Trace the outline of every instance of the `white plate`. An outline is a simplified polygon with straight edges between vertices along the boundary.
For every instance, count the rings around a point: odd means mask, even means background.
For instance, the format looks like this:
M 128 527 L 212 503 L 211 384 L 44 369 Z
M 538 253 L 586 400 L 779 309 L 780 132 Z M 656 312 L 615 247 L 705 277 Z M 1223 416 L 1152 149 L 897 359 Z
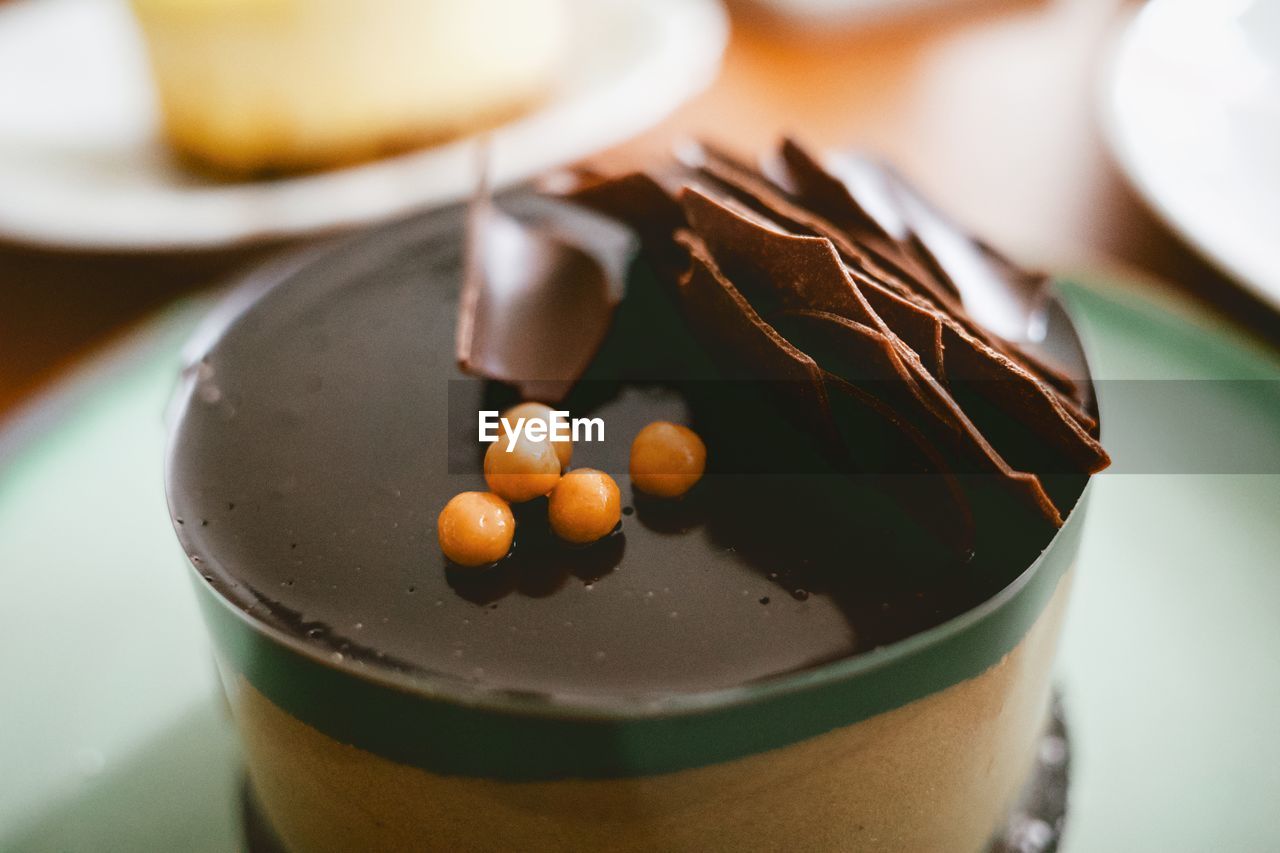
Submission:
M 159 137 L 157 113 L 139 36 L 123 0 L 23 0 L 0 7 L 0 238 L 46 246 L 127 251 L 216 247 L 354 226 L 467 197 L 475 185 L 474 137 L 339 171 L 267 181 L 216 184 L 185 171 L 172 159 Z M 496 186 L 510 185 L 620 142 L 653 125 L 714 79 L 727 37 L 727 21 L 718 0 L 575 0 L 570 66 L 559 95 L 544 108 L 491 132 L 491 177 Z
M 1137 14 L 1122 37 L 1106 75 L 1102 106 L 1103 130 L 1119 164 L 1151 206 L 1194 247 L 1263 298 L 1280 308 L 1280 160 L 1280 3 L 1273 0 L 1154 0 Z

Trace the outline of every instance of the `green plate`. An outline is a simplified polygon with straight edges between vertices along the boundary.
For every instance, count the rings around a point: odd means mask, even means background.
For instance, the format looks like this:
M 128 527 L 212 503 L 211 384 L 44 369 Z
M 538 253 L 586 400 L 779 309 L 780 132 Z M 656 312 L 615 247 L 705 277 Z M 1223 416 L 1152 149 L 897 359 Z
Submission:
M 1105 427 L 1111 448 L 1141 448 L 1144 462 L 1120 470 L 1160 470 L 1159 459 L 1200 458 L 1196 448 L 1246 446 L 1260 473 L 1123 473 L 1103 475 L 1097 484 L 1061 661 L 1061 676 L 1074 747 L 1066 851 L 1280 850 L 1280 827 L 1272 814 L 1280 791 L 1280 665 L 1280 570 L 1280 382 L 1280 359 L 1227 330 L 1211 328 L 1179 307 L 1076 284 L 1063 287 L 1078 316 L 1098 374 L 1105 379 L 1243 380 L 1175 383 L 1178 416 L 1119 404 Z M 0 437 L 0 664 L 6 681 L 0 713 L 0 851 L 233 850 L 241 848 L 239 759 L 234 734 L 223 710 L 204 633 L 161 494 L 162 414 L 176 375 L 179 347 L 208 305 L 194 302 L 177 308 L 37 404 Z

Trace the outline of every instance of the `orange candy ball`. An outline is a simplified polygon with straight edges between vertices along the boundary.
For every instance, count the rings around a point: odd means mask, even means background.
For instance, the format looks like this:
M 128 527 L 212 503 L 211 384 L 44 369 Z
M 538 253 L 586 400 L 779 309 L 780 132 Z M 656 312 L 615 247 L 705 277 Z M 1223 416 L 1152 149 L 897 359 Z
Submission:
M 484 476 L 491 490 L 497 495 L 511 502 L 524 502 L 549 493 L 560 479 L 561 463 L 552 444 L 546 441 L 537 442 L 531 441 L 522 435 L 509 452 L 507 440 L 499 440 L 490 445 L 484 456 Z
M 458 494 L 449 501 L 438 516 L 437 531 L 440 548 L 448 559 L 461 566 L 473 567 L 487 565 L 503 558 L 510 551 L 515 531 L 515 521 L 509 505 L 498 496 L 490 493 L 471 491 Z
M 553 420 L 552 415 L 553 409 L 549 406 L 536 402 L 524 402 L 513 407 L 502 413 L 502 418 L 514 425 L 519 419 L 543 421 L 547 426 L 549 436 Z M 574 448 L 570 439 L 552 441 L 562 468 L 567 468 L 571 461 Z M 506 429 L 499 428 L 500 441 L 507 441 Z M 563 419 L 559 423 L 564 425 L 559 428 L 568 432 L 568 423 Z
M 699 436 L 687 427 L 659 420 L 644 427 L 633 440 L 630 453 L 630 474 L 633 485 L 643 492 L 657 497 L 672 498 L 681 496 L 694 486 L 704 474 L 706 459 L 706 448 Z
M 562 478 L 549 497 L 549 522 L 555 534 L 566 541 L 578 544 L 591 543 L 609 534 L 618 524 L 621 514 L 621 502 L 619 488 L 611 476 L 595 469 L 583 468 L 571 471 Z

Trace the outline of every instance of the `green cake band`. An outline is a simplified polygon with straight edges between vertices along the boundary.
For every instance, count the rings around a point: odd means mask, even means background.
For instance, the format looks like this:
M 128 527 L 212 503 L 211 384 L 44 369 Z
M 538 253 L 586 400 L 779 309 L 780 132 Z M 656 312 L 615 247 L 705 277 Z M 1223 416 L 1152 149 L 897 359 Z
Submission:
M 728 690 L 676 696 L 647 703 L 604 702 L 505 693 L 422 676 L 401 675 L 350 661 L 333 661 L 301 639 L 257 623 L 194 574 L 202 608 L 222 659 L 272 703 L 333 739 L 397 762 L 441 774 L 520 781 L 571 778 L 621 778 L 665 773 L 724 762 L 792 744 L 892 710 L 985 672 L 1015 648 L 1041 613 L 1076 554 L 1091 489 L 1087 486 L 1074 510 L 1041 556 L 1003 591 L 977 607 L 941 625 L 884 648 L 802 672 Z

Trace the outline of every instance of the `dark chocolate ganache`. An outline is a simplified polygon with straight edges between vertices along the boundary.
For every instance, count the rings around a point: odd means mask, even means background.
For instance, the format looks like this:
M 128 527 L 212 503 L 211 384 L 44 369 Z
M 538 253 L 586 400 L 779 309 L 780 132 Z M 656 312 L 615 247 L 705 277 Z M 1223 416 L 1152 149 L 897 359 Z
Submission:
M 214 329 L 188 369 L 175 411 L 167 479 L 170 506 L 180 538 L 203 579 L 251 617 L 303 639 L 340 665 L 475 682 L 494 689 L 568 696 L 645 697 L 724 688 L 798 671 L 882 646 L 944 622 L 989 598 L 1030 565 L 1055 530 L 1019 501 L 1000 508 L 1000 528 L 957 550 L 884 496 L 883 483 L 833 469 L 818 442 L 767 389 L 728 374 L 702 351 L 652 265 L 636 261 L 600 349 L 560 408 L 604 420 L 605 440 L 575 444 L 573 466 L 600 468 L 618 480 L 625 510 L 618 530 L 590 547 L 569 547 L 548 532 L 545 498 L 515 507 L 518 535 L 509 557 L 484 570 L 449 567 L 436 544 L 436 516 L 460 490 L 485 490 L 476 415 L 521 401 L 512 385 L 462 374 L 456 361 L 455 336 L 465 237 L 463 213 L 453 209 L 352 239 L 269 272 Z M 664 419 L 694 427 L 708 446 L 708 473 L 683 500 L 647 500 L 627 479 L 629 443 L 642 426 Z M 1068 356 L 1079 356 L 1069 325 L 1057 309 L 1050 311 L 1049 338 Z

